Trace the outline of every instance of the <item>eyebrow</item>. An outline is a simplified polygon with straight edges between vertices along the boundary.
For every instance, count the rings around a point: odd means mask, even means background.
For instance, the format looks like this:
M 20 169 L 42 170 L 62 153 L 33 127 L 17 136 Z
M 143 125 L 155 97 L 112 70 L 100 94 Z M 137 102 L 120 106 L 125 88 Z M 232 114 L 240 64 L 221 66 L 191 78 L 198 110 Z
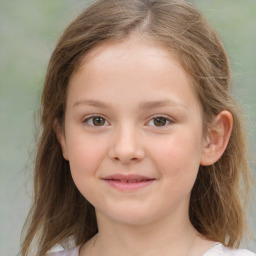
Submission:
M 182 104 L 176 101 L 168 99 L 163 99 L 165 100 L 153 101 L 147 101 L 143 102 L 140 104 L 140 108 L 145 109 L 150 109 L 163 107 L 170 106 L 183 106 Z
M 149 101 L 141 102 L 139 106 L 140 109 L 151 109 L 169 106 L 176 106 L 183 107 L 183 105 L 177 101 L 172 100 L 168 99 L 163 99 L 165 100 L 153 101 Z M 74 107 L 82 105 L 86 105 L 95 107 L 108 109 L 112 108 L 111 104 L 108 104 L 101 101 L 95 100 L 91 100 L 83 99 L 85 100 L 80 100 L 74 103 L 72 107 Z
M 89 100 L 83 99 L 85 100 L 80 100 L 74 103 L 72 107 L 74 107 L 82 105 L 87 105 L 96 107 L 101 108 L 111 108 L 111 105 L 109 105 L 100 101 L 96 100 Z

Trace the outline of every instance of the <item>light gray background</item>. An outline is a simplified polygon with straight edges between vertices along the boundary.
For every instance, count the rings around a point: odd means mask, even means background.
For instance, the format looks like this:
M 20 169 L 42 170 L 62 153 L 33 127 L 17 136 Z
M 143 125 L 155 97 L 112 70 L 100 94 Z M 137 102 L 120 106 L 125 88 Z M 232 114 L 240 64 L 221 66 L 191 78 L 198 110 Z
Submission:
M 10 256 L 17 255 L 20 247 L 20 234 L 24 220 L 28 211 L 32 192 L 32 172 L 35 142 L 35 123 L 45 72 L 50 55 L 61 32 L 66 26 L 90 1 L 74 0 L 46 0 L 42 1 L 26 0 L 0 0 L 0 176 L 0 256 Z M 210 20 L 222 37 L 231 59 L 235 88 L 234 92 L 244 108 L 246 116 L 252 122 L 248 122 L 250 137 L 255 153 L 256 151 L 256 128 L 255 124 L 256 114 L 256 0 L 193 0 Z M 249 221 L 252 232 L 256 237 L 256 210 L 255 201 L 250 204 L 252 208 L 248 211 Z M 243 244 L 252 250 L 256 251 L 256 245 L 255 241 L 250 240 Z

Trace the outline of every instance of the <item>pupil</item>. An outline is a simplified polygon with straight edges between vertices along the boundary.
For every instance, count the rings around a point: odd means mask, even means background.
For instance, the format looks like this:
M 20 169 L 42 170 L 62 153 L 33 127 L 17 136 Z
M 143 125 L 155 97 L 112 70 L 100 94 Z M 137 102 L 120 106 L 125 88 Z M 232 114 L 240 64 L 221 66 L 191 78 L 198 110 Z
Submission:
M 166 119 L 161 117 L 159 118 L 155 118 L 154 120 L 154 124 L 157 126 L 162 126 L 166 125 Z
M 105 124 L 105 119 L 101 117 L 97 117 L 93 118 L 93 124 L 96 126 L 101 126 Z

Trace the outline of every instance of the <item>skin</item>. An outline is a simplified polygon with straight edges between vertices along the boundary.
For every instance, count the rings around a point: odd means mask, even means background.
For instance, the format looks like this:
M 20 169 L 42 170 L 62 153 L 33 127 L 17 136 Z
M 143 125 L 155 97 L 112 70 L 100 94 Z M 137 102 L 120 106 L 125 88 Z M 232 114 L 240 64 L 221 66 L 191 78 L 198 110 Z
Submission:
M 183 69 L 176 56 L 158 45 L 138 38 L 131 38 L 120 42 L 105 43 L 95 48 L 85 56 L 77 72 L 72 75 L 68 89 L 64 129 L 59 129 L 57 134 L 63 151 L 64 158 L 70 162 L 71 173 L 77 187 L 87 200 L 95 206 L 99 233 L 81 248 L 80 255 L 168 255 L 188 255 L 201 255 L 214 244 L 208 241 L 200 237 L 190 222 L 188 214 L 190 195 L 200 165 L 214 164 L 224 151 L 232 128 L 232 117 L 229 112 L 224 111 L 218 115 L 205 140 L 202 133 L 202 111 L 189 77 Z M 149 178 L 153 181 L 139 189 L 125 190 L 117 189 L 106 182 L 105 178 L 115 174 L 131 175 L 141 175 Z

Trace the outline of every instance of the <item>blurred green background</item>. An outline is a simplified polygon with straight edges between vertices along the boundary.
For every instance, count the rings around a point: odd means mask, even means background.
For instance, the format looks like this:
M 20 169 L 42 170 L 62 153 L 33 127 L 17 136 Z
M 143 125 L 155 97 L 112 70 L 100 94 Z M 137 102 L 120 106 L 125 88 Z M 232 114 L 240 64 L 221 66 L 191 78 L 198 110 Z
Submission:
M 40 97 L 48 60 L 60 34 L 69 22 L 91 1 L 73 0 L 46 0 L 42 1 L 26 0 L 0 0 L 0 141 L 0 227 L 0 255 L 7 256 L 12 256 L 18 253 L 20 246 L 20 234 L 25 217 L 28 211 L 32 192 L 32 172 L 35 142 L 35 124 Z M 222 37 L 230 57 L 233 71 L 234 85 L 234 93 L 244 109 L 250 135 L 250 140 L 256 153 L 256 127 L 255 123 L 256 115 L 256 0 L 194 0 L 193 2 L 201 9 Z M 249 220 L 253 235 L 256 236 L 256 212 L 255 201 L 251 201 L 251 208 L 248 212 Z M 251 239 L 243 245 L 256 252 L 256 242 Z

